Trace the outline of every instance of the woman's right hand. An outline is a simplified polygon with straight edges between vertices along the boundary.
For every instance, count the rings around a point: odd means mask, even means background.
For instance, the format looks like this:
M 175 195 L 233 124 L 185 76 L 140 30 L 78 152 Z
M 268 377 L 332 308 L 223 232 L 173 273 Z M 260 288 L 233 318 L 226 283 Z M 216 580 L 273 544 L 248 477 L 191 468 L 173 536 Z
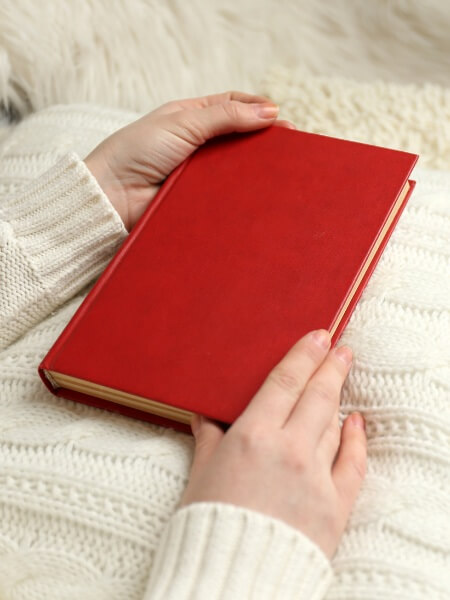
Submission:
M 357 413 L 350 415 L 345 421 L 341 431 L 338 420 L 341 388 L 350 369 L 352 358 L 351 349 L 345 346 L 329 350 L 330 338 L 328 331 L 320 330 L 308 334 L 297 342 L 274 368 L 247 407 L 225 434 L 214 421 L 195 415 L 192 424 L 196 445 L 189 482 L 178 506 L 203 501 L 224 502 L 249 508 L 282 520 L 301 531 L 320 547 L 330 559 L 334 554 L 365 475 L 366 463 L 366 439 L 363 417 Z

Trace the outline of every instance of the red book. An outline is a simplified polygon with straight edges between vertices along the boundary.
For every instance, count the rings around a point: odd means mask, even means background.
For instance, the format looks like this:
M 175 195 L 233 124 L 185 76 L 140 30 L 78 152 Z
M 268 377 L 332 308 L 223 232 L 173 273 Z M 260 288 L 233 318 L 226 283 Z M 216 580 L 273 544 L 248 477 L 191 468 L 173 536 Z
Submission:
M 223 135 L 206 143 L 172 172 L 39 366 L 39 375 L 52 394 L 190 432 L 189 421 L 193 411 L 230 425 L 239 416 L 271 370 L 297 340 L 312 329 L 327 328 L 332 334 L 332 346 L 338 340 L 393 230 L 415 183 L 407 180 L 418 158 L 415 154 L 274 126 L 255 132 Z

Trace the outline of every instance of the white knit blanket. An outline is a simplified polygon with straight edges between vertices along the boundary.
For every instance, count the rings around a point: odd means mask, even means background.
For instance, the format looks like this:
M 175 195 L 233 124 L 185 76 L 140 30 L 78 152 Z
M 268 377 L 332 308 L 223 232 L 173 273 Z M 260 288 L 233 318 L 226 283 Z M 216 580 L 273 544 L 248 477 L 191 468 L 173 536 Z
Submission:
M 267 74 L 262 90 L 280 102 L 283 115 L 307 130 L 418 152 L 422 155 L 413 175 L 419 183 L 341 339 L 355 350 L 355 362 L 343 392 L 342 412 L 360 409 L 366 417 L 369 446 L 368 475 L 348 529 L 334 561 L 337 579 L 327 598 L 424 598 L 423 581 L 434 582 L 439 590 L 450 589 L 450 178 L 448 171 L 423 171 L 420 165 L 450 169 L 450 92 L 433 86 L 402 86 L 380 82 L 376 84 L 358 83 L 337 78 L 307 78 L 302 70 L 279 67 Z M 407 576 L 410 583 L 406 590 L 387 565 L 393 561 Z M 435 589 L 432 597 L 441 597 Z

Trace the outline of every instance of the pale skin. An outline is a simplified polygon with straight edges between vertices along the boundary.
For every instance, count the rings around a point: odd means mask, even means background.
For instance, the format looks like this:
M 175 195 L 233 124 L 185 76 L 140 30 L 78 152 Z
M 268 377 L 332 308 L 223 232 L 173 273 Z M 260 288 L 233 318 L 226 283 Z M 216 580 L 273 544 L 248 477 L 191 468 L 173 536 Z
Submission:
M 366 472 L 366 438 L 363 417 L 357 412 L 346 417 L 341 430 L 339 423 L 340 392 L 352 365 L 352 350 L 346 346 L 330 349 L 330 334 L 325 330 L 317 330 L 302 337 L 273 369 L 241 415 L 225 433 L 214 421 L 195 414 L 191 423 L 196 445 L 188 483 L 178 507 L 203 500 L 235 504 L 275 517 L 296 528 L 316 543 L 330 559 L 335 553 Z M 235 131 L 250 131 L 273 125 L 294 128 L 292 123 L 277 119 L 278 107 L 266 97 L 231 91 L 220 94 L 169 102 L 113 134 L 93 150 L 85 161 L 121 217 L 128 232 L 132 229 L 156 194 L 161 184 L 171 171 L 208 139 Z

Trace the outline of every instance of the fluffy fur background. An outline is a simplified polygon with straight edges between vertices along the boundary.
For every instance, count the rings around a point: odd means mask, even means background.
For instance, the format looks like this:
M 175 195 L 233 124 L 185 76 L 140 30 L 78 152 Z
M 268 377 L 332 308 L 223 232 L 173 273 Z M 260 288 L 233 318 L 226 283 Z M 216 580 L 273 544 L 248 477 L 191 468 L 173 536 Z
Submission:
M 446 88 L 437 84 L 425 83 L 402 84 L 398 83 L 357 81 L 340 77 L 308 75 L 301 67 L 293 68 L 280 66 L 269 69 L 258 91 L 276 100 L 280 107 L 280 114 L 295 123 L 299 129 L 408 151 L 420 154 L 418 166 L 450 171 L 450 87 Z
M 450 5 L 440 0 L 328 0 L 321 2 L 310 0 L 156 0 L 48 0 L 38 3 L 34 0 L 2 0 L 0 7 L 0 100 L 14 113 L 22 114 L 56 103 L 90 101 L 144 112 L 170 99 L 231 89 L 256 90 L 266 68 L 277 64 L 286 67 L 302 67 L 306 73 L 349 77 L 359 80 L 381 79 L 400 82 L 431 82 L 450 86 Z

